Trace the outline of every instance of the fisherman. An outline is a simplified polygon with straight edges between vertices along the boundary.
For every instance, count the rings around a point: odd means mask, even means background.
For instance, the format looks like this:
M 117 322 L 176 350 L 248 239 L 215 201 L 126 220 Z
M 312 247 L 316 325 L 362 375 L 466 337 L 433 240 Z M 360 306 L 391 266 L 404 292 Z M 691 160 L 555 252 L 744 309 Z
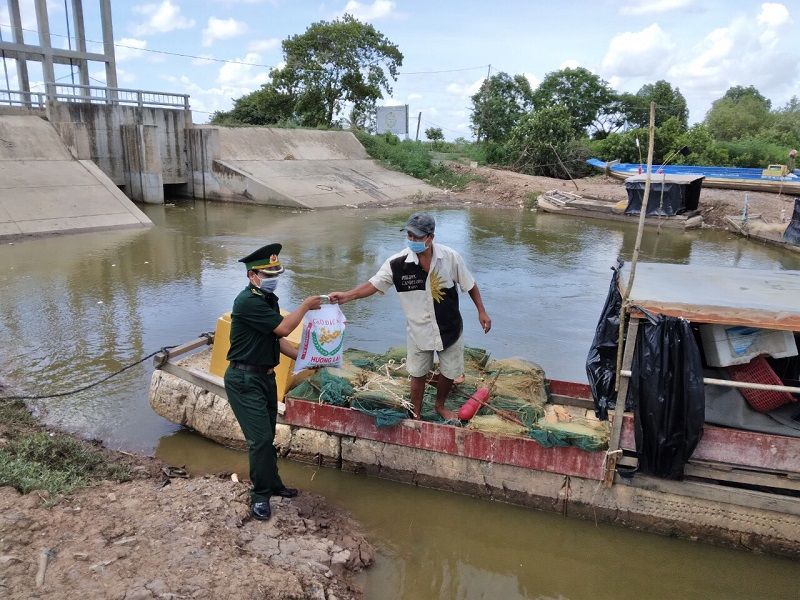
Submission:
M 491 320 L 484 307 L 478 286 L 458 252 L 444 245 L 435 242 L 435 220 L 430 214 L 419 212 L 410 216 L 403 231 L 407 234 L 406 249 L 389 257 L 371 279 L 346 292 L 333 292 L 329 294 L 331 303 L 343 304 L 352 300 L 368 297 L 378 292 L 384 293 L 393 285 L 398 292 L 406 318 L 407 348 L 406 369 L 411 377 L 411 401 L 415 418 L 421 418 L 425 381 L 434 365 L 434 352 L 438 355 L 439 369 L 435 407 L 437 413 L 445 420 L 457 419 L 457 412 L 445 409 L 444 404 L 455 379 L 461 377 L 464 371 L 463 321 L 460 313 L 457 285 L 470 296 L 477 309 L 479 321 L 485 333 L 491 329 Z
M 294 360 L 298 352 L 286 338 L 300 324 L 307 311 L 321 307 L 320 296 L 310 296 L 296 309 L 285 317 L 281 316 L 277 297 L 274 293 L 278 282 L 278 276 L 285 271 L 278 258 L 282 245 L 277 243 L 264 246 L 240 260 L 246 266 L 249 285 L 235 298 L 231 318 L 230 347 L 227 357 L 229 364 L 224 377 L 225 388 L 230 405 L 246 438 L 249 452 L 250 478 L 252 483 L 251 498 L 251 513 L 256 520 L 267 520 L 271 517 L 270 496 L 293 498 L 299 491 L 284 485 L 278 473 L 277 452 L 273 444 L 277 417 L 277 392 L 274 369 L 278 363 L 280 353 Z

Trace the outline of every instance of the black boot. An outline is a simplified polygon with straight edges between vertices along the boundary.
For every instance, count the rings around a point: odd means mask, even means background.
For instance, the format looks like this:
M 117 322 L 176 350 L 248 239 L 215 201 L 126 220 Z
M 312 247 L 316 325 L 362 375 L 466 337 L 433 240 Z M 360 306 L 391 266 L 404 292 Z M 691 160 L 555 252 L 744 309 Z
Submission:
M 253 517 L 258 520 L 265 521 L 269 520 L 271 517 L 271 511 L 270 502 L 268 501 L 254 502 L 251 507 L 251 513 Z
M 274 490 L 272 494 L 283 498 L 295 498 L 298 494 L 298 490 L 295 488 L 290 488 L 284 486 L 284 487 Z

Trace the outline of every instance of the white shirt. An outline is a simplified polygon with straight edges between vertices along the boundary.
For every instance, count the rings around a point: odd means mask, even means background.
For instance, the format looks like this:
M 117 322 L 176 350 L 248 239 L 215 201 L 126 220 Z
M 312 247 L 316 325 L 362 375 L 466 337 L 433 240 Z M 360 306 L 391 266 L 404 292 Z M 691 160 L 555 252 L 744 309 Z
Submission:
M 430 273 L 426 273 L 420 266 L 417 254 L 407 248 L 389 257 L 369 282 L 383 293 L 394 285 L 398 292 L 407 323 L 408 338 L 418 349 L 440 351 L 454 343 L 461 334 L 463 325 L 458 307 L 457 283 L 463 292 L 468 292 L 474 287 L 475 281 L 458 252 L 442 244 L 433 244 Z

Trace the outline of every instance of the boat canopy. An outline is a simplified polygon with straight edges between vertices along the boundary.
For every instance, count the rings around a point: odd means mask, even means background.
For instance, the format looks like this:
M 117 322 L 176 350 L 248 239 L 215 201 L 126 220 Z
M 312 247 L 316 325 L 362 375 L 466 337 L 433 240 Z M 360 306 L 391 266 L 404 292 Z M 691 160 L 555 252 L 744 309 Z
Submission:
M 637 266 L 634 284 L 629 299 L 630 303 L 653 313 L 683 317 L 692 322 L 748 326 L 767 329 L 800 331 L 800 271 L 775 271 L 722 267 L 639 262 Z M 619 286 L 623 296 L 628 281 L 630 265 L 626 263 L 619 279 Z
M 700 175 L 671 175 L 660 173 L 652 173 L 651 179 L 650 195 L 647 208 L 647 216 L 671 216 L 678 215 L 698 209 L 700 193 L 704 177 Z M 636 175 L 625 179 L 625 186 L 628 196 L 628 204 L 624 214 L 637 215 L 641 212 L 646 182 L 646 175 Z

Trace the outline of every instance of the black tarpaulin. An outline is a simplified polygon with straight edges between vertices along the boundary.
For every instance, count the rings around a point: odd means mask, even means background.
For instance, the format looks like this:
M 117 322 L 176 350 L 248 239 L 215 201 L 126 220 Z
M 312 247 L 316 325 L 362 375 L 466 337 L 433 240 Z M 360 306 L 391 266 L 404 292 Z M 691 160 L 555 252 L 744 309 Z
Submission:
M 691 456 L 701 436 L 705 415 L 705 403 L 703 373 L 700 351 L 688 321 L 680 318 L 647 313 L 638 330 L 628 397 L 634 404 L 636 446 L 639 457 L 639 471 L 670 479 L 682 479 L 685 464 Z
M 792 218 L 783 235 L 783 239 L 788 242 L 796 245 L 800 245 L 800 197 L 794 199 L 794 209 Z
M 587 377 L 590 383 L 594 400 L 596 417 L 602 420 L 608 420 L 608 411 L 615 407 L 617 393 L 615 389 L 616 361 L 619 332 L 619 321 L 621 306 L 621 297 L 618 284 L 619 271 L 623 264 L 620 260 L 616 268 L 612 268 L 613 272 L 605 304 L 596 328 L 596 332 L 587 357 L 586 366 Z
M 647 209 L 647 216 L 671 216 L 697 210 L 699 205 L 699 198 L 704 177 L 697 175 L 665 175 L 656 173 L 652 175 L 650 193 Z M 636 175 L 625 180 L 625 186 L 628 196 L 628 204 L 624 214 L 637 215 L 641 212 L 646 182 L 646 175 Z

